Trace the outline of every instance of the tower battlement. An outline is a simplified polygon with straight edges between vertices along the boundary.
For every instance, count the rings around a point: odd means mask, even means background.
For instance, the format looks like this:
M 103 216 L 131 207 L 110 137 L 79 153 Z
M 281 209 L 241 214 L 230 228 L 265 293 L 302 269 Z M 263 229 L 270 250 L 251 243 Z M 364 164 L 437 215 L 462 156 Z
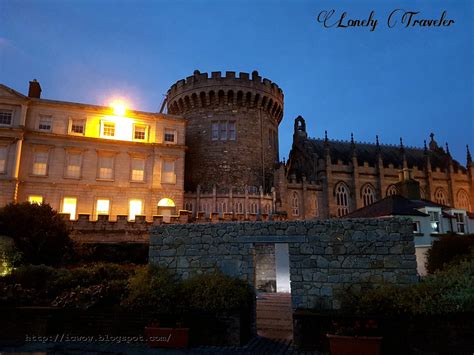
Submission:
M 252 74 L 241 72 L 237 76 L 235 71 L 226 71 L 224 75 L 220 72 L 200 73 L 197 69 L 193 75 L 178 81 L 172 85 L 168 92 L 168 112 L 172 114 L 177 114 L 181 115 L 192 110 L 210 107 L 228 106 L 235 107 L 243 107 L 261 109 L 265 111 L 279 124 L 283 116 L 283 107 L 284 97 L 282 89 L 276 84 L 270 80 L 260 76 L 256 70 Z

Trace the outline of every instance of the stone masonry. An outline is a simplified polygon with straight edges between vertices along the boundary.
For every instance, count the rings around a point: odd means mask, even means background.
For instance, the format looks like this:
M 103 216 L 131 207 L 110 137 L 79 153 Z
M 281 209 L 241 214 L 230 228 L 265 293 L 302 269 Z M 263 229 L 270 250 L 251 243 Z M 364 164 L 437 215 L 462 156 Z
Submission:
M 417 282 L 415 253 L 411 221 L 407 219 L 386 218 L 388 219 L 352 219 L 308 221 L 210 224 L 159 225 L 152 228 L 150 238 L 150 263 L 169 268 L 182 278 L 186 278 L 191 275 L 219 270 L 231 276 L 239 277 L 255 287 L 255 243 L 289 243 L 289 253 L 291 288 L 293 308 L 338 309 L 340 305 L 337 296 L 337 292 L 346 288 L 361 289 L 384 283 L 388 283 L 403 286 Z

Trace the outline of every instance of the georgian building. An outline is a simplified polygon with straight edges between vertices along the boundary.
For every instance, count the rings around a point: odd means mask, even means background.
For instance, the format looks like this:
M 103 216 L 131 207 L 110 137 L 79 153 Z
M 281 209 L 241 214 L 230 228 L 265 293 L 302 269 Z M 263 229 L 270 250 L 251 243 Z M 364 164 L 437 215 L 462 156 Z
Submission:
M 46 202 L 60 212 L 69 213 L 71 219 L 77 219 L 78 214 L 89 214 L 94 220 L 99 215 L 109 215 L 111 219 L 116 219 L 118 215 L 127 215 L 129 220 L 134 220 L 136 215 L 144 215 L 150 220 L 153 215 L 173 214 L 183 207 L 185 139 L 185 121 L 178 116 L 127 110 L 119 105 L 114 108 L 43 99 L 40 84 L 35 80 L 30 83 L 28 97 L 0 84 L 0 206 L 12 202 Z

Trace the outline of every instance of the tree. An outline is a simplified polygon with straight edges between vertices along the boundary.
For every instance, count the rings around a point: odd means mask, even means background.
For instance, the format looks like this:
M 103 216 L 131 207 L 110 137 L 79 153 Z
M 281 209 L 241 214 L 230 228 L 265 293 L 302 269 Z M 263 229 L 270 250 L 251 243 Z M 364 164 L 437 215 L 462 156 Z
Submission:
M 59 265 L 70 253 L 72 249 L 72 243 L 67 226 L 63 219 L 47 204 L 32 204 L 28 202 L 19 204 L 11 203 L 0 209 L 0 234 L 8 236 L 12 238 L 16 247 L 23 255 L 23 262 L 33 264 Z

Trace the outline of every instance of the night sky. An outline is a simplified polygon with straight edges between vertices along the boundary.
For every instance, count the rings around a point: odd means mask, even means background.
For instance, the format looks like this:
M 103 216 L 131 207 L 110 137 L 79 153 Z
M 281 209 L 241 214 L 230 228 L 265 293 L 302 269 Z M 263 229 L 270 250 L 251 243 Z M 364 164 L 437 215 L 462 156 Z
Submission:
M 42 84 L 44 98 L 107 105 L 113 98 L 122 97 L 129 102 L 131 108 L 147 111 L 158 111 L 165 93 L 174 82 L 192 74 L 195 69 L 205 72 L 230 70 L 248 72 L 258 70 L 261 75 L 277 83 L 285 93 L 285 113 L 280 129 L 280 157 L 287 157 L 290 149 L 294 118 L 301 114 L 306 120 L 309 136 L 322 138 L 327 129 L 329 138 L 349 140 L 352 131 L 356 140 L 374 142 L 378 133 L 381 143 L 398 144 L 401 136 L 405 145 L 422 147 L 432 131 L 440 146 L 449 141 L 451 153 L 464 165 L 466 160 L 466 143 L 474 150 L 473 55 L 474 9 L 472 0 L 440 1 L 433 0 L 311 1 L 92 1 L 66 0 L 26 1 L 0 0 L 0 82 L 26 95 L 29 80 L 36 78 Z M 396 8 L 421 12 L 419 18 L 439 19 L 444 10 L 455 23 L 448 27 L 420 28 L 387 28 L 387 16 Z M 379 24 L 373 33 L 369 28 L 324 28 L 316 19 L 321 11 L 335 9 L 335 17 L 346 11 L 349 17 L 365 19 L 373 9 Z

